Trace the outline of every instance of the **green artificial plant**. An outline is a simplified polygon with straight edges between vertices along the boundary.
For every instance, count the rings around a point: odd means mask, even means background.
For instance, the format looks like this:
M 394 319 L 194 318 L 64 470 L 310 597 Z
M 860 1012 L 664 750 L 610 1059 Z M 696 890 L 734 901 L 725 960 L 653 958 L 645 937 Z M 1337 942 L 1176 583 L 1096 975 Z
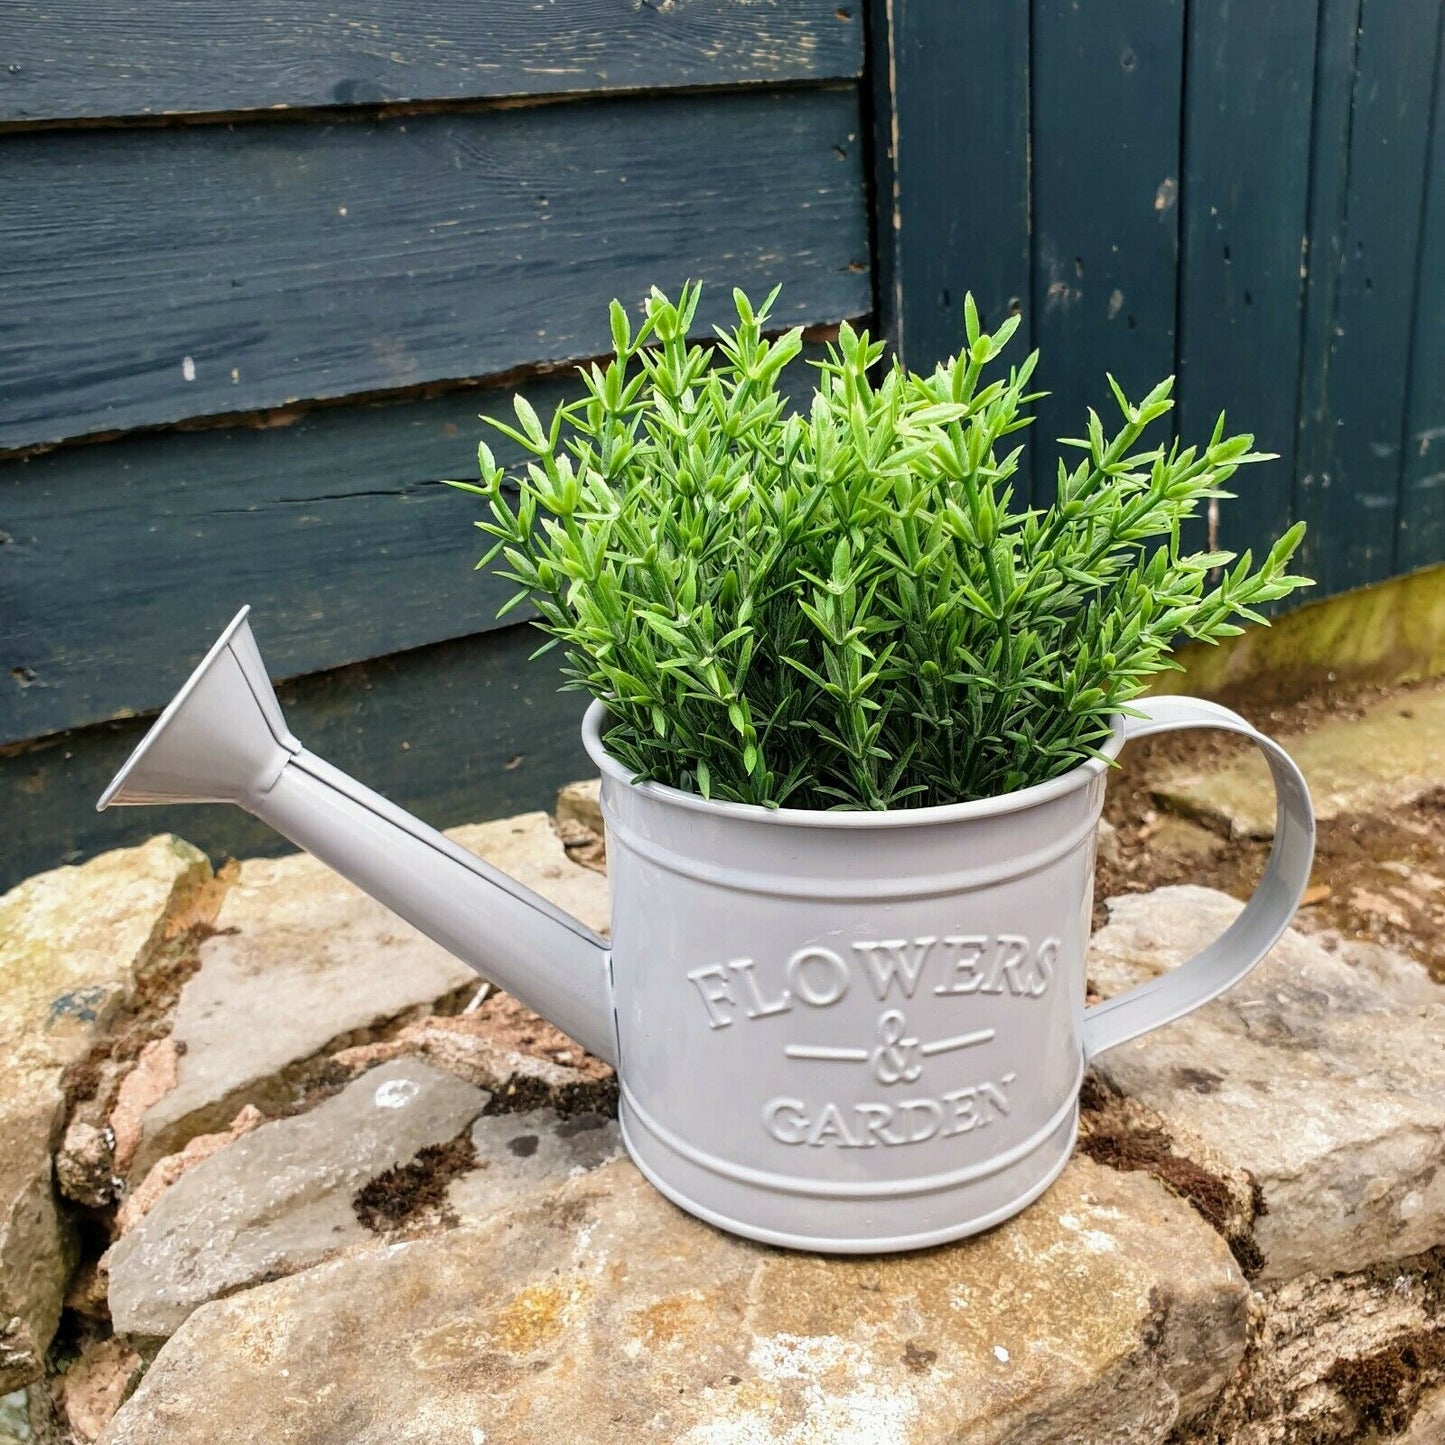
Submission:
M 881 362 L 884 346 L 845 324 L 822 362 L 810 410 L 794 415 L 779 390 L 780 373 L 803 349 L 800 328 L 771 340 L 763 333 L 776 292 L 758 309 L 735 290 L 738 321 L 709 347 L 687 342 L 700 291 L 687 285 L 675 303 L 654 290 L 635 334 L 620 303 L 611 304 L 614 360 L 582 371 L 586 394 L 541 421 L 523 398 L 515 399 L 517 427 L 494 424 L 532 457 L 513 489 L 485 443 L 479 449 L 481 484 L 492 550 L 518 591 L 504 610 L 530 600 L 539 626 L 563 651 L 566 682 L 606 703 L 608 750 L 638 776 L 721 800 L 809 808 L 883 809 L 958 802 L 1013 791 L 1057 776 L 1097 753 L 1118 715 L 1171 660 L 1170 649 L 1181 637 L 1217 641 L 1307 580 L 1286 572 L 1304 524 L 1283 535 L 1264 559 L 1185 550 L 1180 529 L 1242 464 L 1263 460 L 1247 435 L 1225 436 L 1223 416 L 1205 447 L 1143 442 L 1145 432 L 1172 409 L 1170 379 L 1133 404 L 1110 379 L 1122 418 L 1112 436 L 1092 410 L 1072 470 L 1058 462 L 1056 501 L 1046 508 L 1013 507 L 1011 487 L 1037 353 L 1002 375 L 994 364 L 1019 323 L 985 334 L 970 296 L 965 307 L 967 349 L 923 377 Z

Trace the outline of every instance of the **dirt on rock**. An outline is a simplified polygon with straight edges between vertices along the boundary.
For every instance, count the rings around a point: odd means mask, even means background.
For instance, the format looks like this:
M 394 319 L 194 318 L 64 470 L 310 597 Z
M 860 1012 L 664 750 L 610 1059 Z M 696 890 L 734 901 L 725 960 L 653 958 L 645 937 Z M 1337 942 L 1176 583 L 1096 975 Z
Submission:
M 354 1212 L 361 1225 L 377 1234 L 392 1234 L 431 1225 L 456 1223 L 447 1204 L 448 1187 L 453 1179 L 477 1166 L 476 1153 L 469 1131 L 450 1141 L 422 1148 L 412 1160 L 387 1170 L 359 1189 L 352 1202 Z
M 1445 787 L 1444 783 L 1407 808 L 1340 817 L 1319 823 L 1312 879 L 1295 926 L 1383 945 L 1412 957 L 1445 983 Z M 1267 841 L 1230 837 L 1199 822 L 1176 817 L 1159 805 L 1157 791 L 1166 776 L 1206 773 L 1250 750 L 1249 742 L 1222 732 L 1190 731 L 1151 738 L 1129 746 L 1109 781 L 1104 816 L 1118 829 L 1115 857 L 1098 859 L 1094 926 L 1103 924 L 1107 897 L 1180 883 L 1214 887 L 1242 900 L 1249 896 L 1263 870 L 1270 849 Z M 1293 700 L 1268 691 L 1234 693 L 1223 700 L 1260 729 L 1286 742 L 1290 735 L 1361 716 L 1368 707 L 1389 696 L 1408 697 L 1409 689 L 1358 688 L 1348 693 L 1326 686 Z

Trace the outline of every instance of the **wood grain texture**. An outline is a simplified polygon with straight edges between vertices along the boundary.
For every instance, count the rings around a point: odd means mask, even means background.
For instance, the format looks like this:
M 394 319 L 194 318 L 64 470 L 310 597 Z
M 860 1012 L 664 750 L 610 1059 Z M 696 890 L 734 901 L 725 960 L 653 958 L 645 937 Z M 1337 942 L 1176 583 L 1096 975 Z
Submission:
M 1010 353 L 1017 363 L 1029 351 L 1029 17 L 1027 0 L 1000 0 L 996 4 L 939 6 L 924 0 L 874 0 L 872 32 L 874 44 L 878 291 L 886 335 L 907 366 L 923 373 L 964 345 L 963 297 L 972 290 L 985 327 L 992 329 L 1014 312 L 1025 317 Z M 1030 495 L 1026 465 L 1015 483 L 1022 501 Z M 986 69 L 987 83 L 969 83 Z
M 1056 436 L 1082 436 L 1088 405 L 1098 410 L 1109 430 L 1119 414 L 1104 377 L 1110 371 L 1132 399 L 1174 371 L 1183 26 L 1182 0 L 1098 0 L 1085 6 L 1070 0 L 1033 0 L 1033 341 L 1042 353 L 1036 382 L 1052 394 L 1039 405 L 1034 431 L 1034 500 L 1050 502 L 1055 492 Z
M 714 283 L 699 330 L 723 316 L 731 284 L 759 291 L 783 282 L 779 321 L 831 321 L 870 310 L 869 247 L 856 87 L 648 98 L 326 125 L 288 123 L 130 132 L 49 132 L 0 138 L 6 225 L 0 235 L 0 447 L 16 448 L 92 433 L 476 376 L 598 353 L 608 345 L 606 303 L 615 294 L 636 305 L 652 284 L 673 288 L 689 277 Z
M 1340 210 L 1320 217 L 1324 229 L 1313 252 L 1310 304 L 1316 311 L 1310 335 L 1326 348 L 1306 378 L 1297 513 L 1310 524 L 1305 564 L 1324 592 L 1334 592 L 1384 578 L 1394 567 L 1404 417 L 1430 113 L 1440 27 L 1440 0 L 1363 0 L 1359 12 L 1344 164 L 1346 179 Z M 1333 140 L 1316 138 L 1317 156 Z
M 440 477 L 473 478 L 477 443 L 485 435 L 502 466 L 519 466 L 521 450 L 477 418 L 511 419 L 512 387 L 471 389 L 403 404 L 329 408 L 302 415 L 285 426 L 145 434 L 0 463 L 0 745 L 160 708 L 196 662 L 195 609 L 211 602 L 229 612 L 248 601 L 265 636 L 267 661 L 277 678 L 316 672 L 497 627 L 496 611 L 514 589 L 473 567 L 487 540 L 470 526 L 482 503 L 440 484 Z M 516 384 L 544 418 L 581 386 L 565 374 Z M 795 404 L 811 393 L 820 346 L 809 344 L 781 380 Z
M 309 748 L 439 828 L 550 806 L 561 783 L 593 774 L 577 733 L 586 701 L 581 694 L 556 692 L 557 675 L 545 660 L 527 662 L 539 639 L 532 627 L 520 626 L 284 684 L 278 690 L 291 727 Z M 149 725 L 140 719 L 59 736 L 0 760 L 0 892 L 28 875 L 171 830 L 205 849 L 214 858 L 290 852 L 293 846 L 238 808 L 215 805 L 94 810 L 95 799 Z M 191 647 L 198 657 L 228 619 L 226 607 L 202 602 L 191 615 Z M 263 618 L 255 628 L 264 653 L 269 641 Z
M 862 18 L 834 0 L 794 0 L 764 7 L 741 0 L 689 0 L 680 4 L 640 4 L 633 0 L 548 0 L 547 4 L 471 4 L 442 0 L 424 6 L 363 0 L 339 10 L 307 0 L 279 7 L 256 0 L 190 0 L 183 8 L 157 0 L 40 0 L 7 6 L 5 66 L 0 66 L 0 121 L 139 116 L 536 95 L 856 77 L 862 70 Z
M 1315 67 L 1317 0 L 1275 0 L 1270 5 L 1240 6 L 1229 0 L 1192 0 L 1188 10 L 1185 158 L 1181 205 L 1179 380 L 1178 431 L 1188 441 L 1206 441 L 1220 411 L 1227 412 L 1232 429 L 1254 432 L 1258 449 L 1279 452 L 1279 460 L 1242 471 L 1231 484 L 1239 496 L 1218 508 L 1217 544 L 1237 551 L 1266 545 L 1290 525 L 1294 474 L 1295 426 L 1307 227 L 1310 132 Z M 1202 518 L 1189 541 L 1204 546 L 1210 531 Z
M 1415 303 L 1396 554 L 1394 571 L 1403 572 L 1445 561 L 1445 47 L 1442 43 L 1436 69 L 1431 140 L 1426 166 L 1427 188 L 1418 262 L 1419 269 Z
M 1311 507 L 1325 471 L 1333 420 L 1326 421 L 1332 402 L 1330 375 L 1333 354 L 1332 337 L 1346 231 L 1349 149 L 1361 0 L 1323 0 L 1319 13 L 1310 165 L 1308 234 L 1301 361 L 1297 385 L 1296 460 L 1292 512 L 1296 518 Z M 1308 566 L 1318 577 L 1318 560 L 1324 540 L 1318 533 L 1304 538 L 1300 570 Z

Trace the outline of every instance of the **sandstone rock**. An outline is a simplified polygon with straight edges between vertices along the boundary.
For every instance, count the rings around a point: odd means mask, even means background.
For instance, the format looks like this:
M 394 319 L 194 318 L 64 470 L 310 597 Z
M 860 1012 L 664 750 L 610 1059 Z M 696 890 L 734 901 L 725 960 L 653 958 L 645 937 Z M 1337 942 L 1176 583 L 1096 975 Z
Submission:
M 227 1130 L 213 1134 L 194 1136 L 179 1153 L 166 1156 L 155 1163 L 139 1185 L 127 1195 L 116 1215 L 114 1228 L 117 1237 L 128 1233 L 149 1211 L 169 1187 L 190 1170 L 230 1143 L 264 1123 L 266 1117 L 252 1105 L 247 1105 L 237 1115 Z
M 752 1246 L 676 1211 L 623 1160 L 561 1185 L 506 1215 L 398 1246 L 353 1255 L 200 1309 L 165 1347 L 105 1438 L 110 1445 L 295 1438 L 311 1445 L 378 1445 L 395 1440 L 617 1442 L 631 1440 L 912 1445 L 922 1442 L 1101 1445 L 1163 1441 L 1180 1417 L 1199 1413 L 1231 1378 L 1244 1348 L 1246 1288 L 1221 1240 L 1152 1180 L 1075 1160 L 1040 1202 L 997 1230 L 960 1245 L 892 1258 L 829 1258 Z
M 109 1308 L 107 1296 L 107 1280 L 97 1258 L 87 1257 L 80 1264 L 71 1278 L 64 1299 L 65 1308 L 72 1310 L 87 1320 L 100 1321 L 109 1324 Z
M 0 1098 L 0 1391 L 36 1379 L 57 1321 L 72 1259 L 71 1242 L 55 1206 L 51 1157 L 64 1122 L 63 1071 L 85 1058 L 131 1001 L 137 975 L 165 941 L 170 920 L 211 873 L 205 857 L 176 838 L 157 837 L 141 847 L 107 853 L 79 867 L 67 867 L 29 879 L 0 899 L 0 1053 L 6 1062 L 6 1086 Z
M 610 896 L 606 878 L 589 868 L 580 867 L 570 859 L 547 814 L 538 812 L 449 830 L 448 836 L 519 882 L 550 900 L 598 933 L 608 933 L 610 926 Z
M 0 1399 L 0 1445 L 27 1445 L 33 1437 L 29 1421 L 28 1401 L 26 1391 L 20 1390 L 9 1393 Z
M 1117 827 L 1106 819 L 1101 818 L 1098 822 L 1096 855 L 1099 861 L 1117 867 L 1122 861 L 1121 847 Z
M 506 994 L 496 992 L 475 1009 L 458 1016 L 434 1016 L 402 1029 L 393 1039 L 340 1051 L 331 1061 L 349 1073 L 407 1055 L 425 1058 L 494 1095 L 499 1106 L 512 1111 L 550 1106 L 565 1114 L 616 1110 L 617 1084 L 611 1067 L 589 1055 L 566 1036 Z
M 555 815 L 559 824 L 570 821 L 580 825 L 592 833 L 602 837 L 605 831 L 600 802 L 600 779 L 596 778 L 569 783 L 559 790 L 555 810 Z
M 290 1107 L 298 1078 L 327 1050 L 363 1040 L 379 1028 L 477 981 L 474 972 L 317 861 L 303 854 L 276 860 L 254 860 L 243 864 L 217 918 L 217 935 L 201 946 L 201 968 L 182 991 L 171 1036 L 182 1049 L 176 1086 L 147 1108 L 132 1172 L 145 1170 L 161 1156 L 178 1150 L 195 1134 L 218 1130 L 247 1102 L 273 1113 Z M 607 920 L 606 881 L 569 861 L 545 814 L 539 813 L 454 830 L 449 836 L 594 927 Z
M 1445 1440 L 1445 1386 L 1438 1386 L 1424 1394 L 1418 1404 L 1405 1433 L 1397 1436 L 1394 1445 L 1439 1445 L 1440 1441 Z
M 167 1036 L 149 1042 L 142 1049 L 133 1067 L 120 1083 L 110 1117 L 110 1125 L 114 1141 L 114 1166 L 123 1175 L 129 1172 L 142 1139 L 146 1114 L 151 1107 L 176 1087 L 179 1077 L 180 1052 L 174 1038 Z
M 220 1131 L 246 1103 L 275 1114 L 291 1106 L 299 1071 L 331 1043 L 367 1032 L 473 982 L 474 972 L 308 855 L 244 862 L 217 918 L 217 934 L 200 947 L 200 970 L 183 986 L 171 1036 L 180 1049 L 176 1084 L 146 1108 L 131 1173 L 142 1174 L 161 1156 L 179 1151 L 194 1135 Z
M 571 820 L 564 819 L 557 822 L 557 833 L 570 860 L 604 875 L 606 874 L 606 853 L 604 837 Z
M 1147 847 L 1151 854 L 1172 857 L 1190 863 L 1203 864 L 1217 856 L 1225 845 L 1216 834 L 1184 817 L 1163 813 L 1148 830 Z
M 1252 1304 L 1248 1348 L 1244 1364 L 1209 1411 L 1183 1434 L 1177 1445 L 1340 1445 L 1363 1441 L 1437 1445 L 1444 1436 L 1430 1430 L 1445 1417 L 1439 1410 L 1445 1392 L 1435 1387 L 1445 1376 L 1445 1297 L 1442 1293 L 1442 1260 L 1437 1253 L 1345 1277 L 1305 1277 L 1259 1291 Z
M 1305 1273 L 1347 1272 L 1421 1252 L 1445 1237 L 1445 989 L 1421 1003 L 1417 989 L 1397 998 L 1388 988 L 1394 969 L 1372 977 L 1365 954 L 1353 965 L 1325 951 L 1317 941 L 1290 931 L 1258 969 L 1221 999 L 1160 1031 L 1104 1054 L 1094 1067 L 1109 1086 L 1142 1102 L 1182 1134 L 1204 1141 L 1219 1158 L 1254 1177 L 1263 1208 L 1252 1226 L 1263 1280 L 1281 1280 Z M 1105 996 L 1158 974 L 1220 934 L 1242 906 L 1221 893 L 1185 885 L 1110 900 L 1110 922 L 1092 941 L 1089 972 Z
M 141 1357 L 119 1340 L 112 1337 L 86 1351 L 66 1373 L 61 1381 L 60 1398 L 72 1435 L 86 1445 L 98 1439 L 143 1369 Z
M 520 1113 L 484 1116 L 476 1120 L 470 1135 L 478 1166 L 451 1182 L 447 1202 L 460 1221 L 479 1220 L 500 1210 L 513 1208 L 537 1189 L 577 1176 L 623 1156 L 624 1149 L 616 1120 L 596 1113 L 584 1113 L 564 1118 L 553 1109 L 538 1109 Z
M 114 1137 L 110 1130 L 74 1119 L 67 1127 L 61 1146 L 55 1157 L 55 1174 L 60 1193 L 66 1198 L 91 1208 L 103 1208 L 112 1201 L 115 1181 Z
M 1445 736 L 1445 685 L 1435 684 L 1382 700 L 1368 709 L 1362 719 L 1329 718 L 1312 732 L 1279 738 L 1307 779 L 1318 818 L 1325 820 L 1354 813 L 1383 813 L 1411 803 L 1442 782 L 1441 738 Z M 1156 792 L 1170 806 L 1226 824 L 1236 836 L 1269 837 L 1274 827 L 1274 801 L 1266 767 L 1252 750 L 1245 756 L 1208 772 L 1165 781 Z
M 369 1072 L 308 1113 L 260 1126 L 196 1165 L 168 1188 L 141 1221 L 114 1245 L 109 1256 L 110 1304 L 116 1332 L 138 1338 L 170 1335 L 198 1305 L 261 1280 L 306 1268 L 338 1250 L 370 1239 L 352 1205 L 360 1187 L 429 1146 L 454 1138 L 486 1106 L 487 1096 L 467 1083 L 410 1059 Z

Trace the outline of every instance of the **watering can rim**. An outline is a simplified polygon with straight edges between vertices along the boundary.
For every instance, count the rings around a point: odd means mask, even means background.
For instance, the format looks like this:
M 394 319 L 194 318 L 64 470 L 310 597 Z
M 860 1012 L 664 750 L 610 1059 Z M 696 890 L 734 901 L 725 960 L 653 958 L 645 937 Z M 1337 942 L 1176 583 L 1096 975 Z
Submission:
M 710 815 L 790 827 L 887 829 L 981 819 L 1023 811 L 1055 800 L 1084 786 L 1107 769 L 1126 741 L 1126 714 L 1113 714 L 1110 736 L 1100 749 L 1100 757 L 1090 758 L 1060 776 L 1012 792 L 964 802 L 882 810 L 821 810 L 766 806 L 705 798 L 656 781 L 640 781 L 607 751 L 602 735 L 607 709 L 601 700 L 592 700 L 585 713 L 581 729 L 584 747 L 601 772 L 612 781 L 632 787 L 645 797 L 660 803 Z

